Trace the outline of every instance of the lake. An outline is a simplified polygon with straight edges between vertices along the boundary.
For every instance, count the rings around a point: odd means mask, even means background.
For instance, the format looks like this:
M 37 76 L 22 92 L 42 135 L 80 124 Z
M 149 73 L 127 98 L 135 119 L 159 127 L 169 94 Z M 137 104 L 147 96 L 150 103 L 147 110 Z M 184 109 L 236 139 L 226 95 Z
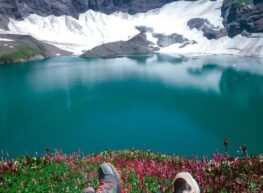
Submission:
M 217 150 L 224 152 L 223 142 L 226 137 L 229 141 L 228 151 L 235 156 L 240 146 L 245 144 L 250 154 L 259 154 L 263 152 L 263 59 L 248 57 L 222 56 L 206 56 L 192 57 L 172 56 L 156 54 L 157 55 L 102 59 L 86 59 L 75 57 L 59 57 L 31 63 L 0 66 L 0 149 L 13 157 L 23 154 L 42 154 L 46 148 L 56 148 L 68 153 L 80 150 L 86 153 L 94 153 L 106 150 L 118 150 L 136 148 L 171 154 L 178 154 L 187 156 L 198 155 L 209 155 Z

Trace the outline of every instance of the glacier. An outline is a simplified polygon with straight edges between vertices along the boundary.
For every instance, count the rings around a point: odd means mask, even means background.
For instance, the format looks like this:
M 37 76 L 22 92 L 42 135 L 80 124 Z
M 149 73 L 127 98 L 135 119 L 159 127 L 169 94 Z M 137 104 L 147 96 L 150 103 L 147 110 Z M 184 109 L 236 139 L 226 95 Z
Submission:
M 125 41 L 140 33 L 135 26 L 145 26 L 153 29 L 154 33 L 169 35 L 173 33 L 181 34 L 188 39 L 197 42 L 183 47 L 178 43 L 160 49 L 158 52 L 164 53 L 190 55 L 229 54 L 247 56 L 252 56 L 263 57 L 263 34 L 258 34 L 252 37 L 247 37 L 238 35 L 233 38 L 226 36 L 219 39 L 208 40 L 201 31 L 194 29 L 191 30 L 186 24 L 190 19 L 197 18 L 207 19 L 210 23 L 219 28 L 224 28 L 222 23 L 223 19 L 221 16 L 221 8 L 223 0 L 212 1 L 208 0 L 200 0 L 198 1 L 178 1 L 167 4 L 158 9 L 151 10 L 145 13 L 140 13 L 133 15 L 121 12 L 116 12 L 108 15 L 103 13 L 90 10 L 80 15 L 77 19 L 70 16 L 47 16 L 45 17 L 34 14 L 32 14 L 20 21 L 10 19 L 8 26 L 9 30 L 5 31 L 1 30 L 0 33 L 6 33 L 30 35 L 37 39 L 56 46 L 62 49 L 73 52 L 74 54 L 79 55 L 86 51 L 103 44 L 122 40 Z M 156 45 L 157 40 L 151 32 L 147 32 L 147 39 Z

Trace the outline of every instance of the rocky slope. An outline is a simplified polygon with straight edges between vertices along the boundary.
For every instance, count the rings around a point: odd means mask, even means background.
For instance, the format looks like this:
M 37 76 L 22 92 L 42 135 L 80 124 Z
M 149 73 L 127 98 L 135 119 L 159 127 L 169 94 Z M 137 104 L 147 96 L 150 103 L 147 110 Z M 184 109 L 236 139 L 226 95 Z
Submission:
M 144 33 L 140 33 L 134 37 L 129 40 L 125 41 L 121 41 L 110 43 L 104 44 L 96 47 L 86 52 L 81 56 L 84 57 L 90 57 L 88 58 L 95 57 L 111 57 L 126 56 L 130 56 L 140 54 L 149 54 L 159 50 L 159 48 L 154 47 L 152 42 L 148 41 L 145 34 Z
M 39 60 L 58 55 L 68 55 L 71 53 L 66 51 L 59 49 L 54 46 L 41 42 L 27 35 L 19 35 L 5 34 L 7 35 L 0 34 L 0 64 L 17 63 Z
M 261 0 L 224 0 L 222 7 L 222 11 L 223 23 L 230 37 L 233 37 L 239 34 L 254 33 L 263 33 L 263 1 Z

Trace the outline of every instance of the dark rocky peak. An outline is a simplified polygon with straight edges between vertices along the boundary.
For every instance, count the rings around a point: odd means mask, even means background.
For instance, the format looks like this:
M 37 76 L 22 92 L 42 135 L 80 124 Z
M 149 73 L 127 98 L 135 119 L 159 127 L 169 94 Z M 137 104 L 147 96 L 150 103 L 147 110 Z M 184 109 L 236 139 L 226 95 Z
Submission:
M 230 37 L 233 37 L 245 31 L 249 33 L 262 33 L 263 31 L 263 1 L 261 0 L 224 0 L 222 7 L 222 11 L 221 14 L 223 18 L 223 23 Z

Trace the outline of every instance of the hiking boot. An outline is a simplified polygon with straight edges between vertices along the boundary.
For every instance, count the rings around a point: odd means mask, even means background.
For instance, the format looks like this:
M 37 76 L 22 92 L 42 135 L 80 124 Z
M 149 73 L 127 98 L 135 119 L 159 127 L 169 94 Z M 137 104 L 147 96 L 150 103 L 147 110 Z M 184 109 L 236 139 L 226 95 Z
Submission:
M 99 178 L 99 182 L 100 184 L 96 192 L 95 191 L 92 187 L 87 188 L 82 191 L 82 193 L 121 193 L 121 182 L 120 177 L 117 171 L 114 166 L 108 163 L 103 163 L 105 164 L 101 164 L 98 170 Z
M 193 177 L 187 172 L 182 172 L 177 174 L 173 181 L 172 187 L 173 189 L 173 193 L 200 193 L 200 189 L 197 183 Z

